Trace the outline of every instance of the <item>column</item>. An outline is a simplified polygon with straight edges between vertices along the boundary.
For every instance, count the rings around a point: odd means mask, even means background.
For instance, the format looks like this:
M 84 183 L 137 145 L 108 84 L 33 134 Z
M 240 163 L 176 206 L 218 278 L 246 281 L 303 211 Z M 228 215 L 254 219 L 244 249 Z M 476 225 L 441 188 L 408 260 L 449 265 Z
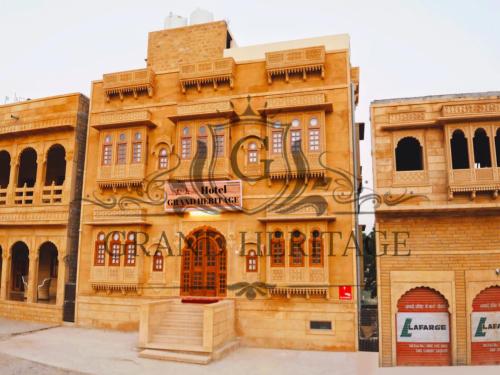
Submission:
M 10 171 L 9 184 L 7 188 L 7 192 L 6 203 L 8 205 L 14 205 L 16 182 L 17 169 L 18 171 L 17 154 L 16 157 L 11 159 L 11 167 Z
M 10 253 L 9 249 L 1 249 L 3 250 L 2 255 L 2 263 L 0 291 L 0 300 L 4 300 L 8 299 L 8 286 L 9 288 L 8 282 L 10 263 L 11 258 L 9 253 Z
M 39 259 L 37 250 L 30 250 L 29 255 L 29 268 L 28 285 L 27 298 L 27 302 L 32 303 L 37 303 L 37 291 L 38 267 Z
M 41 204 L 41 200 L 42 190 L 44 185 L 43 176 L 43 172 L 45 169 L 46 160 L 43 154 L 42 155 L 38 154 L 37 155 L 37 166 L 36 181 L 34 187 L 34 195 L 33 204 L 37 205 Z
M 64 293 L 66 274 L 66 253 L 58 250 L 57 261 L 58 259 L 57 281 L 56 304 L 58 306 L 63 306 L 64 302 Z

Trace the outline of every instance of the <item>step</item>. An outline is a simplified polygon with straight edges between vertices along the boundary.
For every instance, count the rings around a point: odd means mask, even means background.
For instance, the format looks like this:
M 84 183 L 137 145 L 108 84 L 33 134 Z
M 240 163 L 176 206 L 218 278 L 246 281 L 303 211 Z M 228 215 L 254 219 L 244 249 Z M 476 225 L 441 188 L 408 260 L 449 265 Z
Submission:
M 153 338 L 153 341 L 147 343 L 145 346 L 146 349 L 169 350 L 178 351 L 201 352 L 205 353 L 206 352 L 201 344 L 197 343 L 196 344 L 180 343 L 173 343 L 169 342 L 165 343 L 156 341 Z
M 160 360 L 182 362 L 194 364 L 206 365 L 210 362 L 212 358 L 209 353 L 200 353 L 182 352 L 165 350 L 145 349 L 139 353 L 139 357 L 144 358 Z
M 167 344 L 168 343 L 179 344 L 183 344 L 185 343 L 189 345 L 202 345 L 203 341 L 203 336 L 188 336 L 168 334 L 158 334 L 154 333 L 152 337 L 154 342 L 159 342 Z
M 165 315 L 161 317 L 164 318 L 171 318 L 169 319 L 176 318 L 184 318 L 182 317 L 189 318 L 199 318 L 203 317 L 203 312 L 185 311 L 187 312 L 177 311 L 173 312 L 171 311 L 167 311 L 169 312 L 165 312 Z
M 154 335 L 159 334 L 157 335 L 175 336 L 196 337 L 202 337 L 203 333 L 203 329 L 202 328 L 198 329 L 175 328 L 171 327 L 163 328 L 160 327 L 155 330 Z
M 202 328 L 203 326 L 203 322 L 202 320 L 196 321 L 179 321 L 167 320 L 163 320 L 156 326 L 159 328 L 163 328 L 176 327 L 189 329 L 190 328 Z

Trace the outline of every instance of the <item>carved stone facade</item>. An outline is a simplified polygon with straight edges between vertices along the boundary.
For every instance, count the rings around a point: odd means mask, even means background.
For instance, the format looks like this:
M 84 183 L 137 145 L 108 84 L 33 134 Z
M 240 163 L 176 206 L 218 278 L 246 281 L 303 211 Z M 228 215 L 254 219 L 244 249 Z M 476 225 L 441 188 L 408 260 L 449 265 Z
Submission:
M 142 304 L 149 323 L 161 311 L 180 311 L 183 307 L 172 301 L 179 297 L 235 300 L 230 304 L 214 305 L 214 314 L 231 306 L 237 334 L 245 344 L 261 346 L 337 350 L 357 350 L 357 292 L 348 300 L 340 300 L 339 287 L 356 285 L 356 259 L 354 251 L 345 256 L 329 256 L 330 251 L 338 255 L 343 253 L 356 222 L 353 214 L 335 215 L 337 211 L 354 212 L 353 201 L 336 201 L 339 187 L 332 183 L 339 170 L 348 172 L 347 182 L 353 184 L 350 174 L 360 172 L 352 160 L 359 143 L 351 122 L 355 105 L 351 95 L 351 86 L 359 90 L 359 70 L 351 67 L 348 36 L 327 37 L 327 48 L 323 38 L 234 49 L 225 21 L 149 33 L 147 68 L 155 71 L 153 95 L 122 95 L 122 101 L 109 98 L 109 78 L 121 73 L 104 74 L 104 81 L 94 81 L 88 138 L 79 270 L 77 321 L 79 325 L 120 329 L 143 329 Z M 216 261 L 208 256 L 203 267 L 183 252 L 187 239 L 207 238 L 218 250 Z M 206 182 L 215 181 L 213 189 L 231 189 L 233 195 L 215 212 L 203 212 L 226 198 L 223 192 L 208 192 Z M 319 336 L 309 325 L 315 320 L 328 321 L 334 328 Z M 155 332 L 147 329 L 141 346 L 155 347 Z M 269 235 L 280 231 L 284 237 L 273 242 L 275 258 L 271 259 Z M 344 233 L 330 248 L 327 231 Z M 127 257 L 128 245 L 138 252 L 135 263 Z M 202 345 L 190 350 L 210 347 L 204 336 Z M 147 325 L 162 330 L 158 321 Z M 277 246 L 282 246 L 283 257 L 279 258 Z M 192 210 L 197 201 L 201 208 Z M 241 292 L 241 284 L 249 287 Z
M 18 319 L 26 319 L 51 322 L 74 321 L 74 298 L 64 298 L 65 292 L 75 291 L 76 282 L 76 265 L 84 157 L 85 153 L 89 100 L 80 94 L 70 94 L 0 106 L 0 249 L 2 258 L 0 293 L 0 315 Z
M 498 316 L 500 309 L 500 278 L 498 270 L 500 263 L 500 201 L 498 197 L 500 186 L 500 92 L 448 95 L 374 101 L 371 106 L 374 182 L 377 195 L 399 197 L 400 203 L 395 205 L 381 204 L 376 208 L 377 253 L 380 342 L 380 366 L 411 365 L 437 365 L 499 364 L 500 360 L 498 349 L 500 344 L 487 338 L 480 342 L 476 336 L 477 322 L 474 318 L 481 307 L 473 301 L 481 300 L 483 293 L 488 293 L 488 316 Z M 404 337 L 399 322 L 401 317 L 410 317 L 416 324 L 420 316 L 426 316 L 428 325 L 444 316 L 446 328 L 445 337 L 426 341 Z M 446 308 L 442 312 L 425 310 L 429 296 L 446 301 Z

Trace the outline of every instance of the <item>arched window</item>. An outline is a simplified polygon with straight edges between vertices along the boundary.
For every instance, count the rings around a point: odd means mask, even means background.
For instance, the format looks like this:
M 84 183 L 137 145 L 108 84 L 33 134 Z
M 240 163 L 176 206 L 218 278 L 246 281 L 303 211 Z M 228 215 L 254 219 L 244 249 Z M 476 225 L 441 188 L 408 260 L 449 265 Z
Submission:
M 120 237 L 118 232 L 114 232 L 112 235 L 112 239 L 110 242 L 110 250 L 109 265 L 112 266 L 120 266 L 120 249 L 121 245 L 119 237 Z
M 271 251 L 271 267 L 284 267 L 285 251 L 285 245 L 282 231 L 275 231 L 272 236 L 270 249 Z
M 469 162 L 468 143 L 464 133 L 462 130 L 457 129 L 453 132 L 452 137 L 450 141 L 452 160 L 452 169 L 465 169 L 469 168 Z
M 125 245 L 125 266 L 135 266 L 136 262 L 136 234 L 133 232 L 129 232 L 127 236 L 127 239 Z
M 105 165 L 111 165 L 112 161 L 112 138 L 110 135 L 106 135 L 104 139 L 103 149 L 102 160 L 102 164 Z
M 2 150 L 4 151 L 0 151 L 0 189 L 4 189 L 8 187 L 10 178 L 11 159 L 10 154 L 6 151 Z
M 33 187 L 36 181 L 37 167 L 37 155 L 35 150 L 31 147 L 23 150 L 20 156 L 20 161 L 18 173 L 18 178 L 17 187 L 22 187 L 26 184 L 27 187 Z
M 134 139 L 132 145 L 132 163 L 141 163 L 142 161 L 143 147 L 142 136 L 141 132 L 136 132 L 134 135 Z
M 323 240 L 321 234 L 319 230 L 314 230 L 311 232 L 310 245 L 310 266 L 315 266 L 319 267 L 323 266 Z
M 191 157 L 191 149 L 192 145 L 191 140 L 190 131 L 189 127 L 185 127 L 182 129 L 181 140 L 181 158 L 184 159 L 190 159 Z
M 258 270 L 258 258 L 255 251 L 254 250 L 250 250 L 247 255 L 246 258 L 246 271 L 249 272 L 257 272 Z
M 496 132 L 495 140 L 496 158 L 497 163 L 497 167 L 500 167 L 500 128 L 498 128 Z
M 423 166 L 422 147 L 417 139 L 412 137 L 406 137 L 399 140 L 396 149 L 396 171 L 408 171 L 423 170 Z
M 304 245 L 305 239 L 303 234 L 299 230 L 294 230 L 291 235 L 290 262 L 290 266 L 297 267 L 304 266 Z
M 58 186 L 63 185 L 65 180 L 66 166 L 66 156 L 64 147 L 57 144 L 52 146 L 49 150 L 47 154 L 47 160 L 45 181 L 45 185 L 48 186 L 53 184 Z
M 321 150 L 320 149 L 320 133 L 319 122 L 317 117 L 311 117 L 309 121 L 309 151 L 313 151 L 312 152 Z
M 167 169 L 168 167 L 168 153 L 166 149 L 165 148 L 161 148 L 159 152 L 158 163 L 158 168 L 161 169 Z
M 474 152 L 474 156 L 475 168 L 487 168 L 491 167 L 491 156 L 489 138 L 486 132 L 483 128 L 478 128 L 475 132 L 473 140 Z
M 156 272 L 163 272 L 164 260 L 161 250 L 157 250 L 154 255 L 153 258 L 153 271 Z
M 123 133 L 119 135 L 119 138 L 117 146 L 117 158 L 116 163 L 119 164 L 126 164 L 127 160 L 127 142 L 126 135 Z
M 106 250 L 105 235 L 102 231 L 97 235 L 97 239 L 95 242 L 94 263 L 95 266 L 104 266 L 105 264 L 105 254 Z
M 250 164 L 254 164 L 258 163 L 258 153 L 257 146 L 255 142 L 251 142 L 248 147 L 248 163 Z

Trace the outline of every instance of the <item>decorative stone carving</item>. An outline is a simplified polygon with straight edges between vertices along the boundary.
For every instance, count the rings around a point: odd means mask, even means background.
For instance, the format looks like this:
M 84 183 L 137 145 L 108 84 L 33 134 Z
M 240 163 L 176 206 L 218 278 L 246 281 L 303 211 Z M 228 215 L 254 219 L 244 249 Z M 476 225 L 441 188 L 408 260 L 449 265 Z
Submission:
M 284 75 L 286 82 L 289 82 L 289 75 L 295 73 L 301 73 L 303 80 L 307 80 L 307 73 L 310 72 L 319 71 L 321 75 L 321 78 L 324 78 L 325 70 L 325 50 L 324 46 L 320 46 L 316 47 L 312 47 L 273 52 L 266 53 L 266 67 L 268 82 L 271 85 L 273 76 Z

